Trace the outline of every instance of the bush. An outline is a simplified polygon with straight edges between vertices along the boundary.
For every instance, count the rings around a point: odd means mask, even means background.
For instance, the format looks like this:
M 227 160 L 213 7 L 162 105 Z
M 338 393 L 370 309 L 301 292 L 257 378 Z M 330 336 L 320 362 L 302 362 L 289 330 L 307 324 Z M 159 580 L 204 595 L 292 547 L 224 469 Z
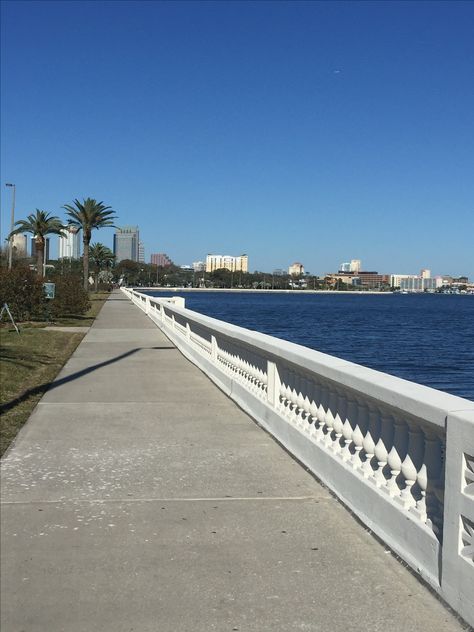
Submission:
M 46 301 L 43 290 L 42 281 L 38 279 L 36 273 L 25 266 L 17 266 L 10 270 L 4 268 L 0 268 L 0 309 L 6 302 L 15 320 L 20 321 L 25 321 L 37 317 L 43 317 L 46 309 Z
M 50 301 L 50 313 L 53 318 L 75 315 L 75 316 L 85 314 L 90 307 L 89 297 L 82 284 L 82 278 L 75 275 L 69 275 L 65 276 L 59 276 L 55 277 L 54 281 L 56 285 L 55 290 L 55 298 Z

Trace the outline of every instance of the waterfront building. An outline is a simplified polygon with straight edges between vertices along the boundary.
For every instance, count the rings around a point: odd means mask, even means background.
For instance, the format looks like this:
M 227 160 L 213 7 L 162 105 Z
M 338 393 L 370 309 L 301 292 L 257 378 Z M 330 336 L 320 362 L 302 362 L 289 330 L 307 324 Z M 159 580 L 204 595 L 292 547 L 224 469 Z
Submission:
M 17 234 L 12 237 L 11 242 L 11 246 L 13 251 L 13 255 L 18 258 L 25 258 L 27 255 L 27 235 L 23 234 Z
M 151 264 L 155 265 L 159 267 L 169 267 L 174 264 L 167 254 L 163 253 L 153 253 L 155 254 L 151 254 L 151 258 L 150 260 Z
M 342 262 L 339 268 L 339 272 L 342 273 L 352 272 L 357 274 L 361 269 L 361 260 L 355 259 L 353 259 L 349 262 Z
M 243 272 L 248 272 L 248 256 L 245 254 L 239 256 L 219 255 L 208 254 L 206 260 L 206 272 L 212 272 L 218 269 L 226 269 L 232 272 L 240 271 Z
M 80 258 L 80 243 L 79 230 L 81 229 L 71 225 L 66 227 L 63 234 L 59 236 L 59 251 L 58 258 L 63 259 L 76 260 Z
M 139 230 L 138 226 L 126 226 L 117 229 L 114 235 L 113 251 L 115 256 L 116 263 L 126 259 L 138 262 L 139 260 Z
M 431 271 L 428 269 L 422 269 L 420 273 L 421 278 L 425 279 L 429 279 L 431 276 Z
M 206 264 L 202 261 L 196 261 L 198 262 L 193 262 L 193 270 L 196 272 L 201 272 L 205 271 Z
M 272 274 L 275 276 L 283 276 L 287 274 L 287 273 L 285 270 L 281 269 L 275 269 Z
M 141 263 L 145 263 L 145 247 L 143 242 L 141 241 L 139 241 L 138 246 L 138 261 Z
M 294 262 L 296 263 L 291 264 L 288 269 L 288 274 L 292 276 L 300 276 L 304 274 L 304 268 L 303 264 L 299 262 Z

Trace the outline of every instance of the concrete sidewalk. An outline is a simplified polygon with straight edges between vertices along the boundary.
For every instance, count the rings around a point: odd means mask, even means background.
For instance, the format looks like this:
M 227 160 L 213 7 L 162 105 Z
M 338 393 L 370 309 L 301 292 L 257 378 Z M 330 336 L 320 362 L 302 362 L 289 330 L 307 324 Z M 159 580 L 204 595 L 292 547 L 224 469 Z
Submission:
M 193 365 L 185 359 L 143 313 L 119 293 L 114 293 L 50 390 L 45 395 L 2 463 L 2 632 L 106 632 L 309 631 L 362 630 L 447 632 L 464 629 L 440 602 L 355 521 L 343 507 Z

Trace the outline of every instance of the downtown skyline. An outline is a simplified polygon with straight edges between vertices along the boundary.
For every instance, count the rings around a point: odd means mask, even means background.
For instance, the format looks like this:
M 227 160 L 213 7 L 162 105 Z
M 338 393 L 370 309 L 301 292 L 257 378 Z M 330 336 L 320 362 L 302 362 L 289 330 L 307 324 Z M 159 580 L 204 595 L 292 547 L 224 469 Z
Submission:
M 252 269 L 271 270 L 301 260 L 312 273 L 321 274 L 338 266 L 348 255 L 363 258 L 369 268 L 408 274 L 428 265 L 435 274 L 474 275 L 472 248 L 474 187 L 472 177 L 474 94 L 470 77 L 474 51 L 469 25 L 474 17 L 474 7 L 468 3 L 151 3 L 3 2 L 2 7 L 2 243 L 9 229 L 11 194 L 4 182 L 16 183 L 16 220 L 40 208 L 62 217 L 61 206 L 72 198 L 92 196 L 113 206 L 119 217 L 118 225 L 139 225 L 146 252 L 167 252 L 176 262 L 191 263 L 211 252 L 248 253 Z M 94 52 L 66 45 L 72 28 L 77 35 L 95 38 Z M 113 229 L 94 234 L 93 239 L 112 247 Z

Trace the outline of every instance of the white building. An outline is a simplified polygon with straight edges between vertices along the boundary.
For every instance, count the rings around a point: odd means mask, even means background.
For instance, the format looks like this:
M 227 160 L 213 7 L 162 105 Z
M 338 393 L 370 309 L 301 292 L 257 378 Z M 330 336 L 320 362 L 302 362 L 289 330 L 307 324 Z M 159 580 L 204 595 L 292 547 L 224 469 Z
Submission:
M 239 271 L 248 272 L 248 256 L 244 254 L 239 256 L 217 255 L 208 254 L 206 260 L 206 272 L 212 272 L 218 269 L 226 269 L 232 272 Z
M 145 247 L 143 242 L 141 241 L 139 241 L 138 248 L 138 262 L 143 263 L 145 262 Z
M 80 242 L 79 231 L 80 229 L 75 226 L 67 226 L 63 234 L 59 236 L 59 259 L 80 259 Z
M 23 234 L 17 234 L 12 237 L 11 246 L 13 250 L 13 255 L 19 258 L 27 257 L 27 235 Z
M 205 270 L 206 266 L 205 262 L 201 261 L 196 261 L 198 262 L 193 262 L 192 266 L 194 271 L 197 272 L 201 272 Z
M 304 268 L 303 264 L 299 262 L 294 262 L 296 263 L 291 264 L 288 269 L 288 274 L 292 276 L 300 276 L 304 274 Z

